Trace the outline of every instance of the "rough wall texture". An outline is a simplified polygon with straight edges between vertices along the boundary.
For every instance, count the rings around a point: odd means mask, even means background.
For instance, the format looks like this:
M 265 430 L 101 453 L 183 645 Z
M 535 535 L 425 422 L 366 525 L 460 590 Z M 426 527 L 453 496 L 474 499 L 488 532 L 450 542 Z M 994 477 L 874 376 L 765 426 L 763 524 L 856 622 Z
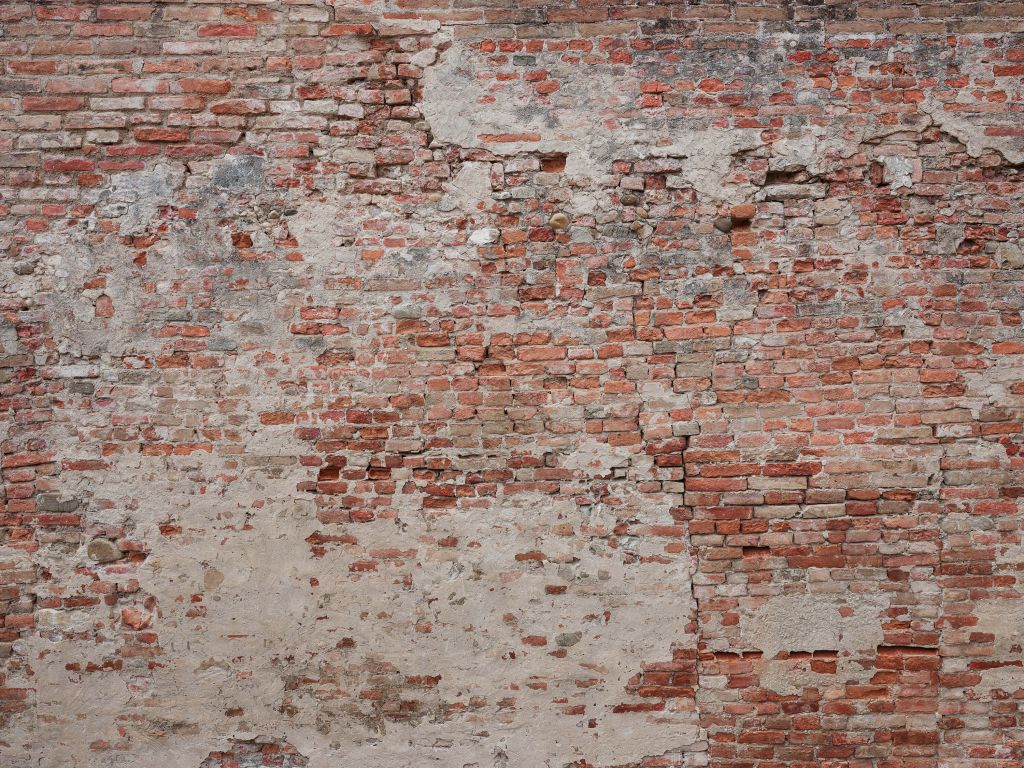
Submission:
M 1024 760 L 1024 336 L 1024 4 L 1018 2 L 642 1 L 435 0 L 39 2 L 0 5 L 0 442 L 0 762 L 12 768 L 494 767 L 1018 768 Z

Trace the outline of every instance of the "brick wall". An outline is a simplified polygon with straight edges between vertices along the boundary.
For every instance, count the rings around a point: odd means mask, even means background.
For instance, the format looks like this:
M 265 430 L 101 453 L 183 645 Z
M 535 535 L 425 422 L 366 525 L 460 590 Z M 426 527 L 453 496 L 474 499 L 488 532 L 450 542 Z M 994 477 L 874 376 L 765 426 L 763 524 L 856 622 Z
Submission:
M 1016 768 L 1024 762 L 1024 243 L 1024 2 L 542 2 L 531 0 L 168 0 L 160 2 L 6 2 L 0 12 L 0 755 L 9 766 L 538 766 L 588 768 Z

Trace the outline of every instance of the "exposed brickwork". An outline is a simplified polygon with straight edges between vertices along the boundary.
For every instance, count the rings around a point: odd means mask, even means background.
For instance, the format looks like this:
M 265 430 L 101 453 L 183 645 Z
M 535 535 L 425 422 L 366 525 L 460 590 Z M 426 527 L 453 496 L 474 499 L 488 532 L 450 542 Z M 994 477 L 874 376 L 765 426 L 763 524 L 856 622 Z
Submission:
M 485 0 L 168 0 L 160 2 L 11 2 L 0 7 L 0 650 L 0 758 L 9 766 L 571 766 L 578 768 L 1019 768 L 1024 752 L 1024 2 L 489 2 Z
M 303 768 L 308 765 L 308 759 L 298 754 L 292 745 L 285 743 L 252 741 L 234 741 L 228 749 L 212 752 L 208 758 L 201 764 L 199 768 Z

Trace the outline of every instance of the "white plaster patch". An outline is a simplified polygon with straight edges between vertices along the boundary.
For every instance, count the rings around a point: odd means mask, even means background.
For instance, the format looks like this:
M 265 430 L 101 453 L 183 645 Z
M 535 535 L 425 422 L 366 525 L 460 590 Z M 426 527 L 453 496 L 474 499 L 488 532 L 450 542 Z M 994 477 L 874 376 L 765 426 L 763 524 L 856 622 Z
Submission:
M 829 650 L 853 652 L 872 652 L 883 639 L 880 615 L 886 605 L 884 597 L 872 595 L 810 593 L 790 596 L 786 595 L 772 597 L 754 611 L 741 614 L 741 630 L 746 642 L 764 653 L 765 658 L 772 659 L 781 651 L 794 652 L 811 652 L 819 650 Z
M 979 601 L 974 608 L 974 614 L 979 619 L 975 629 L 980 632 L 990 633 L 995 636 L 992 655 L 994 660 L 1007 664 L 982 670 L 981 688 L 1003 690 L 1009 693 L 1014 693 L 1024 688 L 1024 667 L 1018 666 L 1024 644 L 1024 607 L 1019 600 L 993 600 Z
M 584 471 L 589 474 L 600 476 L 605 475 L 613 468 L 628 466 L 632 453 L 626 446 L 612 446 L 605 442 L 593 441 L 586 441 L 574 449 L 561 463 L 565 468 Z
M 913 184 L 912 177 L 915 169 L 913 159 L 899 156 L 883 156 L 879 158 L 883 165 L 883 178 L 893 191 L 902 187 L 911 188 Z
M 114 174 L 111 178 L 109 186 L 104 189 L 98 211 L 102 216 L 119 219 L 120 231 L 122 235 L 136 234 L 143 231 L 155 217 L 160 207 L 172 201 L 175 191 L 180 188 L 185 177 L 184 167 L 179 164 L 159 163 L 151 169 Z

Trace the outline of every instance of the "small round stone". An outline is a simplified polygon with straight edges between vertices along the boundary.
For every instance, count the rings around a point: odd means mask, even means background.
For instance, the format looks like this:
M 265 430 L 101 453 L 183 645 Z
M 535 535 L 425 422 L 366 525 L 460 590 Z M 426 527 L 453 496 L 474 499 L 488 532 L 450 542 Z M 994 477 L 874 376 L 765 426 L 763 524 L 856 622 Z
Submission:
M 713 222 L 715 228 L 722 232 L 726 233 L 730 232 L 733 227 L 733 221 L 731 217 L 719 217 Z
M 621 195 L 619 199 L 622 204 L 626 206 L 635 206 L 639 204 L 640 200 L 638 196 L 630 193 L 626 193 Z
M 565 213 L 559 212 L 551 216 L 548 223 L 553 229 L 563 229 L 569 225 L 570 221 L 569 217 Z

